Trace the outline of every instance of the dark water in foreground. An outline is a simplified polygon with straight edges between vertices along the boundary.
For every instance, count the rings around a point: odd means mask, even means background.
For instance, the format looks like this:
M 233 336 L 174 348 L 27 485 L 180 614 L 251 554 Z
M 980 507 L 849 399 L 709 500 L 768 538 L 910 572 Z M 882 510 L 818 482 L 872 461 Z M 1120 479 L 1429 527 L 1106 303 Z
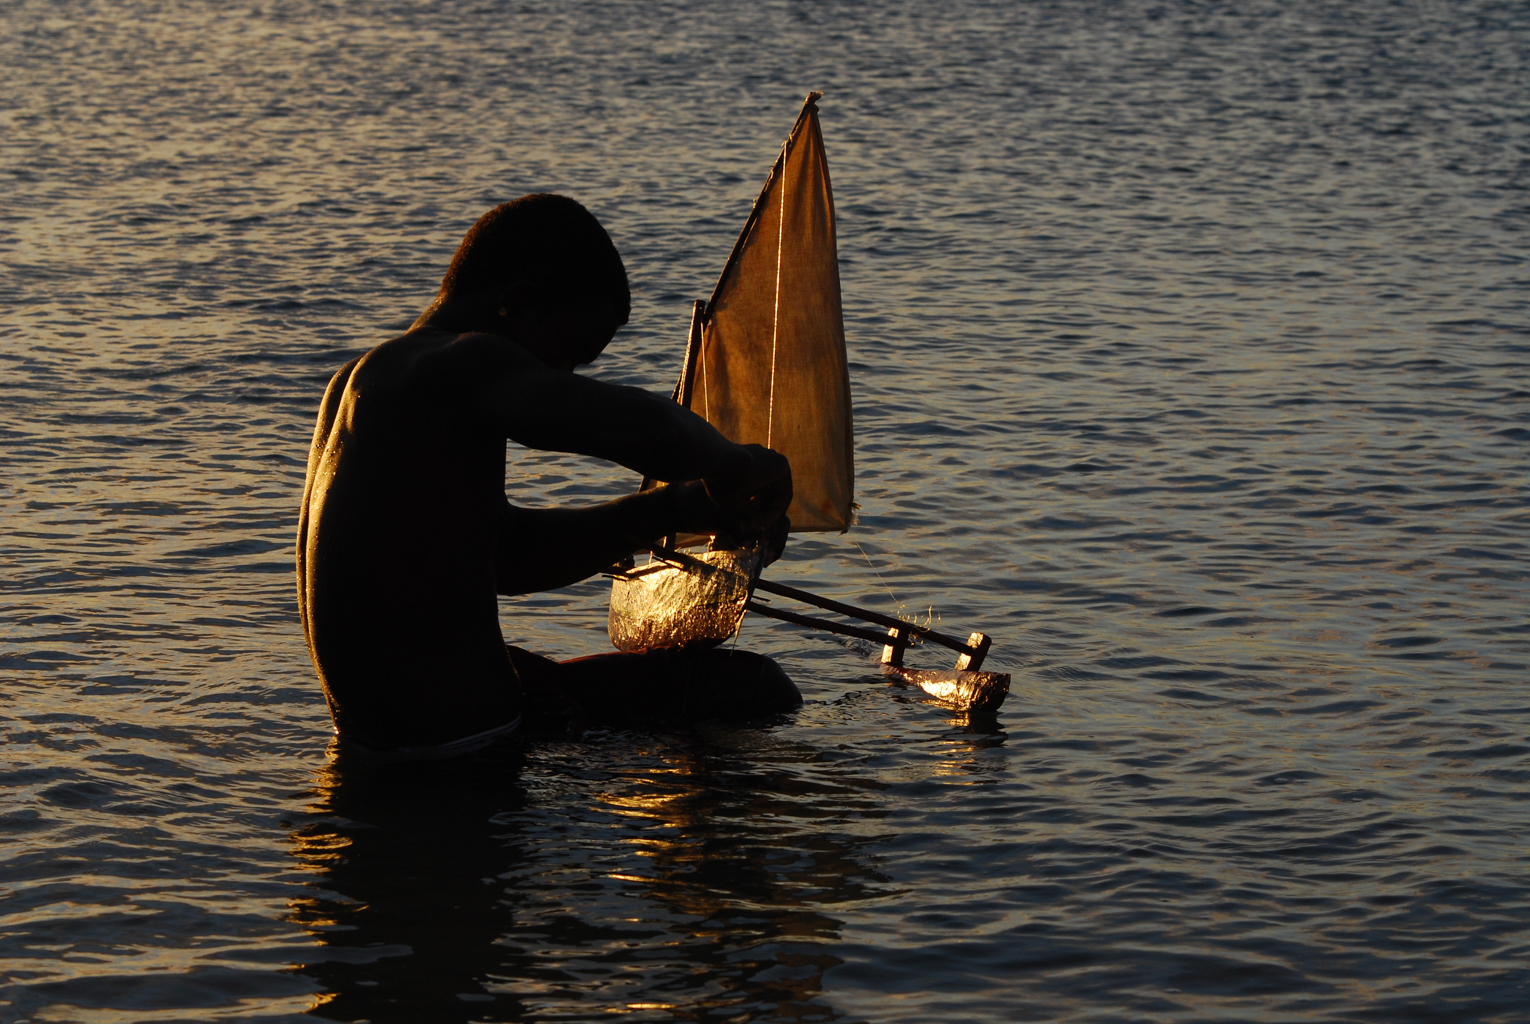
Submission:
M 1530 1021 L 1530 488 L 1530 281 L 1530 11 L 1521 3 L 1087 3 L 915 5 L 207 4 L 9 3 L 0 14 L 0 712 L 1 716 L 0 1021 L 361 1020 L 1015 1021 Z M 800 539 L 776 578 L 992 634 L 1015 691 L 996 721 L 965 722 L 883 684 L 857 651 L 753 620 L 740 643 L 778 657 L 810 699 L 798 714 L 756 727 L 667 735 L 606 733 L 504 759 L 371 774 L 327 756 L 328 724 L 295 619 L 290 547 L 312 414 L 329 372 L 416 315 L 470 220 L 504 197 L 551 188 L 586 200 L 628 257 L 636 314 L 597 373 L 668 390 L 691 298 L 704 296 L 806 90 L 824 89 L 823 124 L 837 191 L 857 420 L 861 526 L 846 538 Z M 604 586 L 595 582 L 504 606 L 507 638 L 570 656 L 603 649 Z M 580 460 L 511 451 L 515 501 L 590 501 L 632 485 L 628 474 Z

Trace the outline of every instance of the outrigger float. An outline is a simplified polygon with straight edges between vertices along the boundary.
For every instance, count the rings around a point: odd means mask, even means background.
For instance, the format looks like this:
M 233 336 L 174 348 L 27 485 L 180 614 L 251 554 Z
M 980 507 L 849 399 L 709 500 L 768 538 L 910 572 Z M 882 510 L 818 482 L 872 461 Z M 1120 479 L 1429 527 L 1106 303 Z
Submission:
M 695 302 L 683 368 L 672 396 L 738 444 L 759 443 L 784 454 L 792 465 L 795 495 L 787 514 L 792 532 L 848 531 L 853 519 L 853 428 L 839 279 L 833 199 L 816 106 L 820 92 L 809 95 L 726 262 L 709 302 Z M 732 548 L 714 536 L 680 536 L 653 547 L 647 564 L 614 567 L 608 631 L 618 650 L 716 645 L 737 634 L 746 612 L 882 645 L 881 669 L 896 682 L 917 687 L 944 706 L 967 712 L 996 711 L 1009 693 L 1009 674 L 981 670 L 992 640 L 978 631 L 963 641 L 930 628 L 762 579 L 760 547 Z M 945 670 L 914 669 L 904 664 L 906 650 L 924 642 L 956 651 L 956 667 Z M 763 593 L 880 627 L 882 631 L 779 608 Z

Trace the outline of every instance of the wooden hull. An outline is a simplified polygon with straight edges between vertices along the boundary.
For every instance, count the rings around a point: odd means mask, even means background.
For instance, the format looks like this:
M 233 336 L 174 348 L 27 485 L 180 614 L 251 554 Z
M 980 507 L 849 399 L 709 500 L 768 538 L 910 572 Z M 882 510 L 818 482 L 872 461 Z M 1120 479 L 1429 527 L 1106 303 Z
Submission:
M 952 670 L 921 670 L 889 665 L 883 665 L 883 672 L 906 685 L 917 687 L 944 707 L 965 712 L 993 713 L 999 709 L 1008 695 L 1010 687 L 1010 675 L 1006 673 Z

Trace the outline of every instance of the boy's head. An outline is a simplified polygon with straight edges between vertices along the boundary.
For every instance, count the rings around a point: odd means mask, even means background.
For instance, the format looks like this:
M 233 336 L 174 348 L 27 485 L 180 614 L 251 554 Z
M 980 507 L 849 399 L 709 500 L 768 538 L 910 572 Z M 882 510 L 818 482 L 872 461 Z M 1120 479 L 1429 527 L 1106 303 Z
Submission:
M 481 216 L 464 237 L 442 281 L 440 299 L 448 301 L 508 290 L 521 313 L 559 319 L 574 317 L 604 333 L 605 340 L 629 319 L 630 294 L 624 265 L 610 237 L 593 215 L 575 200 L 551 193 L 530 194 L 498 206 Z M 579 354 L 578 362 L 589 362 L 599 350 Z

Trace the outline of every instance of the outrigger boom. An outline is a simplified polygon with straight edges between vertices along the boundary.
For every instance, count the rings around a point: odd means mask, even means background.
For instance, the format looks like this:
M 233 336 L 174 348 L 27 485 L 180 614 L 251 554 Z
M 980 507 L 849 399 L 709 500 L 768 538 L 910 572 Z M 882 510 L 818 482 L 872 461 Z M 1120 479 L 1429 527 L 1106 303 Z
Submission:
M 798 588 L 753 577 L 747 584 L 735 583 L 739 567 L 720 565 L 662 545 L 655 545 L 649 550 L 656 564 L 678 569 L 702 578 L 724 575 L 733 586 L 726 588 L 744 598 L 736 614 L 739 622 L 745 610 L 807 628 L 848 636 L 882 644 L 882 671 L 905 683 L 915 685 L 948 706 L 965 711 L 995 711 L 1009 693 L 1009 674 L 979 671 L 991 646 L 991 637 L 973 631 L 965 642 L 925 626 L 813 594 Z M 955 668 L 949 670 L 923 670 L 906 667 L 903 662 L 905 650 L 922 639 L 958 652 Z M 778 608 L 754 597 L 758 590 L 884 627 L 887 633 Z M 622 569 L 621 578 L 635 579 L 652 572 L 652 568 Z
M 825 620 L 796 615 L 752 601 L 746 607 L 768 617 L 884 643 L 883 663 L 902 665 L 902 651 L 914 643 L 911 637 L 923 638 L 959 653 L 956 670 L 979 670 L 991 645 L 991 639 L 983 633 L 973 632 L 965 642 L 908 621 L 870 611 L 812 594 L 796 588 L 760 579 L 756 581 L 756 589 L 887 627 L 887 636 Z

